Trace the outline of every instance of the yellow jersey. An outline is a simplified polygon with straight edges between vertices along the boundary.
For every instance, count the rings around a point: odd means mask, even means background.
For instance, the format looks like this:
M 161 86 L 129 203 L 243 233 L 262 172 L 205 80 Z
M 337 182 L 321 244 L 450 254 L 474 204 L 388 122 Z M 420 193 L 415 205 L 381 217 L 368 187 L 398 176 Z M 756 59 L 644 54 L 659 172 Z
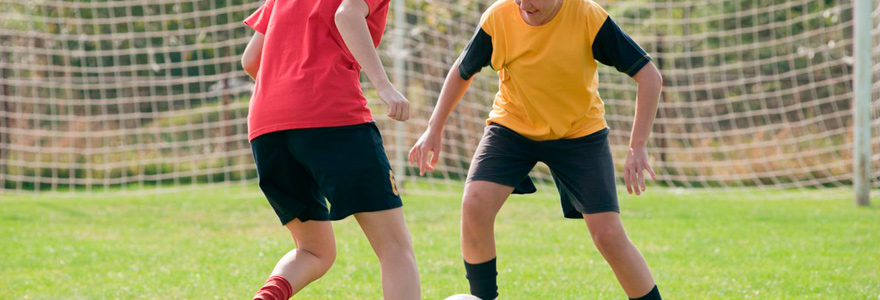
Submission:
M 500 0 L 489 7 L 482 16 L 477 31 L 459 58 L 459 75 L 467 81 L 484 66 L 491 66 L 499 75 L 499 87 L 486 125 L 493 123 L 507 127 L 523 136 L 536 141 L 575 138 L 589 135 L 607 127 L 604 117 L 604 103 L 598 93 L 598 62 L 615 67 L 620 71 L 633 76 L 651 60 L 650 56 L 624 32 L 618 27 L 603 8 L 591 0 L 564 0 L 557 14 L 548 23 L 538 26 L 528 25 L 522 18 L 518 7 L 513 0 Z

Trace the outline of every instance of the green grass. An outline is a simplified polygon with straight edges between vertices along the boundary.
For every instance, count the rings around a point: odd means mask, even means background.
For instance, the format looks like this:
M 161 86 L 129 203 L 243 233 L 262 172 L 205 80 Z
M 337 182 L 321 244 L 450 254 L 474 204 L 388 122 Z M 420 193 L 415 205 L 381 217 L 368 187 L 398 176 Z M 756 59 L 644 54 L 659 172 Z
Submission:
M 141 197 L 127 196 L 116 197 L 0 195 L 0 299 L 249 299 L 281 255 L 291 248 L 293 243 L 257 190 L 234 187 L 215 187 L 189 192 Z M 836 190 L 808 192 L 739 192 L 657 189 L 645 197 L 622 196 L 623 218 L 631 238 L 647 258 L 664 295 L 671 299 L 880 299 L 880 199 L 874 199 L 874 207 L 855 208 L 848 192 Z M 595 249 L 582 221 L 562 219 L 555 195 L 546 193 L 532 196 L 514 196 L 508 201 L 497 221 L 500 273 L 499 283 L 503 299 L 626 299 L 608 267 Z M 410 196 L 405 197 L 407 219 L 414 238 L 425 299 L 442 299 L 448 295 L 467 291 L 458 244 L 459 196 Z M 339 254 L 336 264 L 324 278 L 306 288 L 296 299 L 381 299 L 378 263 L 355 221 L 351 218 L 335 224 Z

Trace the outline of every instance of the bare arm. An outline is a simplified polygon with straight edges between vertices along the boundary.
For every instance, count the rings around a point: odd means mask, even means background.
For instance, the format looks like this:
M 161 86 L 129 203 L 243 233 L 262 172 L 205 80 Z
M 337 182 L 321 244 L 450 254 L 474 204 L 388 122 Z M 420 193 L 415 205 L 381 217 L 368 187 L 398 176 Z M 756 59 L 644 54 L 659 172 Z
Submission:
M 369 14 L 369 8 L 364 0 L 344 0 L 338 8 L 335 14 L 335 22 L 345 44 L 378 92 L 380 99 L 389 106 L 388 116 L 399 121 L 404 121 L 409 118 L 408 100 L 394 88 L 389 80 L 380 60 L 367 25 L 366 18 Z
M 438 133 L 442 133 L 446 121 L 457 104 L 463 96 L 471 83 L 471 80 L 464 80 L 459 74 L 459 67 L 460 61 L 456 61 L 451 68 L 446 77 L 437 103 L 428 124 L 428 130 Z
M 410 164 L 417 162 L 421 175 L 424 175 L 426 169 L 433 171 L 439 157 L 439 154 L 442 149 L 442 136 L 445 123 L 449 116 L 468 88 L 472 80 L 465 80 L 459 74 L 460 59 L 454 63 L 447 75 L 437 103 L 430 119 L 429 118 L 428 127 L 411 150 L 409 156 Z M 430 163 L 428 163 L 429 153 L 433 153 L 430 159 Z
M 245 71 L 251 78 L 256 79 L 259 69 L 261 60 L 261 56 L 264 42 L 264 34 L 256 31 L 252 38 L 249 42 L 242 56 L 241 63 Z
M 648 171 L 652 179 L 656 175 L 648 163 L 646 145 L 654 122 L 662 86 L 662 77 L 659 71 L 653 63 L 648 63 L 637 73 L 632 78 L 638 83 L 636 109 L 629 148 L 624 170 L 624 179 L 627 190 L 630 194 L 634 192 L 638 195 L 646 189 L 643 171 Z

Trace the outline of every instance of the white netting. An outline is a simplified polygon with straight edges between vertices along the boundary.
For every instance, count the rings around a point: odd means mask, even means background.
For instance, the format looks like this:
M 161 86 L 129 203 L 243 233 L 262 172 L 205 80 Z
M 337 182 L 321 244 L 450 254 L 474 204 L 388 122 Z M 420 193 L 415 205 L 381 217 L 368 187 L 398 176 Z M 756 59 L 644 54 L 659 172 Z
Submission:
M 246 137 L 246 108 L 252 84 L 239 65 L 240 56 L 253 31 L 239 22 L 260 5 L 250 1 L 0 1 L 0 190 L 15 191 L 83 189 L 88 190 L 122 189 L 135 191 L 194 183 L 249 181 L 256 176 Z M 660 185 L 691 187 L 793 187 L 849 185 L 852 177 L 852 1 L 771 0 L 703 1 L 670 0 L 600 1 L 620 25 L 653 56 L 665 78 L 665 90 L 649 150 Z M 488 68 L 479 75 L 447 124 L 444 153 L 437 173 L 420 180 L 400 160 L 424 128 L 449 67 L 473 33 L 480 14 L 492 1 L 457 0 L 441 1 L 406 0 L 402 12 L 393 8 L 381 50 L 390 74 L 414 104 L 414 118 L 404 127 L 385 119 L 371 89 L 366 90 L 398 176 L 408 191 L 459 191 L 497 87 L 497 77 Z M 606 102 L 616 166 L 622 164 L 632 120 L 635 94 L 634 81 L 608 67 L 601 67 L 600 92 Z M 872 112 L 873 186 L 880 187 L 880 67 L 874 65 Z M 874 4 L 874 62 L 880 61 L 880 12 Z M 551 184 L 547 170 L 540 165 L 532 175 L 546 186 Z M 404 74 L 395 73 L 395 57 L 398 65 Z

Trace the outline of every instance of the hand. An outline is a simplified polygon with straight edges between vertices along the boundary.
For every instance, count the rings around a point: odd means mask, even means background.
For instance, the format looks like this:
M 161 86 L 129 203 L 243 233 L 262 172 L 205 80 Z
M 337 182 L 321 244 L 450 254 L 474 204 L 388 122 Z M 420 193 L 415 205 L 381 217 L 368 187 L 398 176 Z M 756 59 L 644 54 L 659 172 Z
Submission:
M 378 90 L 378 96 L 384 103 L 388 105 L 388 111 L 387 116 L 398 121 L 405 121 L 410 117 L 409 108 L 409 101 L 398 91 L 394 87 L 389 85 L 390 86 Z
M 655 173 L 648 163 L 648 157 L 646 149 L 643 145 L 642 147 L 632 147 L 629 149 L 624 168 L 624 180 L 628 193 L 632 194 L 634 190 L 636 195 L 639 195 L 646 190 L 645 179 L 643 171 L 647 170 L 653 181 L 655 178 Z
M 434 171 L 434 166 L 436 166 L 442 147 L 442 130 L 438 131 L 434 131 L 429 128 L 417 141 L 409 153 L 409 161 L 411 165 L 416 164 L 419 166 L 420 175 L 424 175 L 426 170 Z M 429 153 L 433 153 L 430 159 L 430 164 L 428 161 L 429 157 Z

